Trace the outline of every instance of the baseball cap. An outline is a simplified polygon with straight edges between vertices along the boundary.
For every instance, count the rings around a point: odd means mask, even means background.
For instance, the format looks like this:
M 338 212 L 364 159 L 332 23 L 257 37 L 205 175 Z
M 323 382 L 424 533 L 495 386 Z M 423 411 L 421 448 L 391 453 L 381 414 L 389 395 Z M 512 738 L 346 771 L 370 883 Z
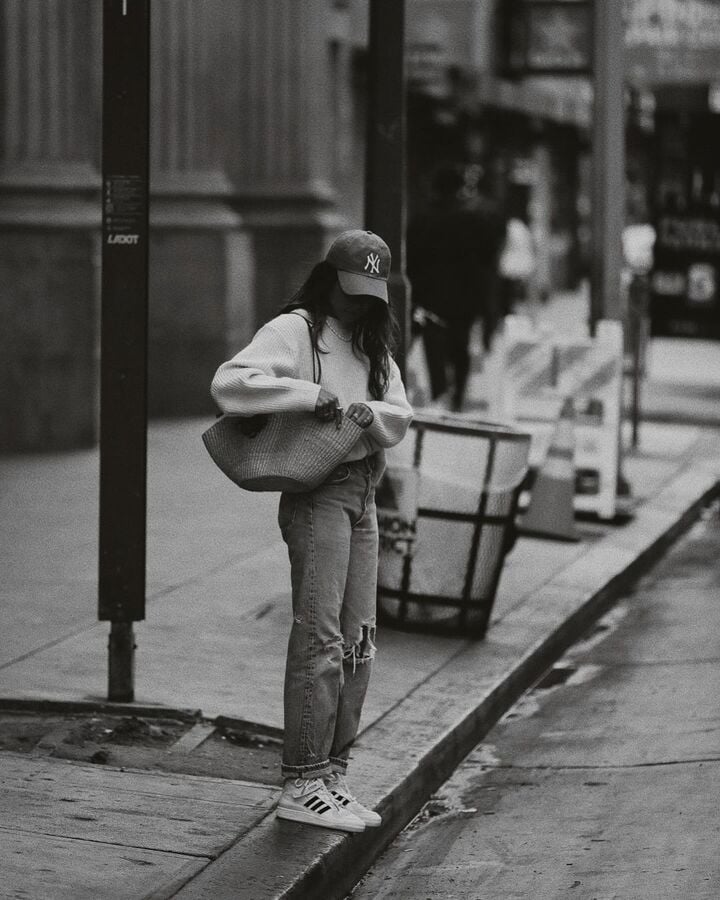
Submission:
M 388 246 L 379 236 L 370 231 L 360 230 L 349 230 L 340 234 L 332 244 L 325 259 L 338 271 L 338 280 L 343 291 L 351 295 L 370 295 L 388 302 L 387 280 L 390 273 L 391 255 Z

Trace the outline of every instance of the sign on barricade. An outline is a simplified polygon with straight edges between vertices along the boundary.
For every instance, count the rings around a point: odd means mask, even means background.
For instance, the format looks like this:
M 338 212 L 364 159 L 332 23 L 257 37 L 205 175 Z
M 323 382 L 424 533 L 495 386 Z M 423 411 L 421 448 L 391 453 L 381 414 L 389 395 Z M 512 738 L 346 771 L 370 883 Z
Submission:
M 501 350 L 503 358 L 501 399 L 494 415 L 518 424 L 533 435 L 529 465 L 536 470 L 545 460 L 565 398 L 572 398 L 575 410 L 575 481 L 574 508 L 576 512 L 594 513 L 603 519 L 615 518 L 622 400 L 623 354 L 623 333 L 621 324 L 613 320 L 604 320 L 598 323 L 595 337 L 564 336 L 534 328 L 529 319 L 518 316 L 507 316 Z
M 622 324 L 614 320 L 603 320 L 598 323 L 595 338 L 558 344 L 558 391 L 574 398 L 576 412 L 575 427 L 575 492 L 574 507 L 576 511 L 594 513 L 603 519 L 611 519 L 615 517 L 619 454 L 624 354 Z
M 408 467 L 389 465 L 378 487 L 376 495 L 380 546 L 384 560 L 390 560 L 390 565 L 402 566 L 405 559 L 414 556 L 418 502 L 419 470 L 414 467 Z

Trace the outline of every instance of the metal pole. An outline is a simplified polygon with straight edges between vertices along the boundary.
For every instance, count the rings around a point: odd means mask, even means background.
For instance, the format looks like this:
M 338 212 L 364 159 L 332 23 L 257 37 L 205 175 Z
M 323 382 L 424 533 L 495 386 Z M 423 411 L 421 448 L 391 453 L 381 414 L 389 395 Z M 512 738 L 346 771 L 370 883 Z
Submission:
M 593 163 L 592 225 L 593 245 L 591 272 L 590 331 L 594 335 L 597 321 L 603 318 L 620 320 L 626 328 L 627 322 L 621 291 L 621 271 L 623 264 L 622 235 L 625 208 L 624 53 L 623 0 L 594 0 L 594 42 Z M 631 509 L 631 489 L 622 469 L 623 455 L 622 428 L 618 429 L 618 463 L 616 497 L 616 508 L 620 515 Z
M 640 399 L 641 372 L 640 349 L 640 322 L 636 320 L 633 322 L 632 343 L 632 436 L 631 441 L 633 449 L 637 449 L 639 444 Z
M 149 62 L 150 0 L 103 0 L 103 110 L 102 165 L 103 186 L 101 356 L 99 602 L 99 620 L 110 620 L 108 700 L 125 702 L 134 700 L 134 645 L 132 622 L 145 618 L 146 507 L 148 251 L 149 107 Z
M 109 655 L 108 662 L 108 700 L 122 702 L 132 702 L 134 698 L 135 650 L 136 646 L 134 641 L 133 626 L 132 622 L 111 622 L 108 646 Z
M 641 416 L 641 393 L 642 381 L 645 375 L 647 332 L 648 298 L 649 290 L 648 275 L 637 273 L 633 277 L 629 289 L 629 313 L 632 360 L 632 445 L 633 449 L 637 449 L 639 445 L 639 427 Z
M 624 53 L 623 0 L 594 0 L 594 60 L 592 236 L 593 246 L 591 273 L 591 330 L 600 318 L 624 319 L 624 311 L 621 306 L 620 275 L 623 261 L 622 246 L 622 231 L 624 223 L 625 189 L 624 84 Z
M 392 254 L 392 267 L 389 282 L 391 301 L 400 324 L 401 337 L 397 361 L 403 374 L 410 335 L 410 289 L 405 273 L 406 179 L 406 105 L 404 68 L 405 0 L 369 0 L 368 92 L 365 191 L 365 220 L 367 228 L 379 234 L 387 242 Z

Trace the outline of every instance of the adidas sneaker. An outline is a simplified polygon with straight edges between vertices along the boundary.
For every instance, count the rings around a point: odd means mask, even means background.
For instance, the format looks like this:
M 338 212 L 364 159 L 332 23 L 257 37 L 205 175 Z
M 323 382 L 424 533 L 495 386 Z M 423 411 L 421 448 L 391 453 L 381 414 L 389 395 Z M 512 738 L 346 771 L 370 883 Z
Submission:
M 329 792 L 340 808 L 350 812 L 363 821 L 366 827 L 378 827 L 382 821 L 381 816 L 363 805 L 354 797 L 349 788 L 345 776 L 339 773 L 334 773 L 324 779 Z
M 298 779 L 286 781 L 279 800 L 276 812 L 277 818 L 333 829 L 351 832 L 362 832 L 365 827 L 363 820 L 338 802 L 331 794 L 321 778 L 313 779 Z

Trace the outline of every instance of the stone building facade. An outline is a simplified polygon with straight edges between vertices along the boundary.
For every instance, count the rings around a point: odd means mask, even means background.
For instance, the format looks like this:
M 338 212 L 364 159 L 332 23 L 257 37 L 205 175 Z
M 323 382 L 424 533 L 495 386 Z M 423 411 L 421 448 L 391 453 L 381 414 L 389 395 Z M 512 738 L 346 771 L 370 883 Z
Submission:
M 211 413 L 208 384 L 216 365 L 243 343 L 295 287 L 338 229 L 361 223 L 362 147 L 357 145 L 351 71 L 351 8 L 334 0 L 152 0 L 151 79 L 150 416 L 177 416 Z M 96 440 L 98 420 L 102 3 L 97 0 L 0 0 L 0 317 L 2 450 L 41 450 L 91 445 Z
M 364 139 L 364 52 L 367 45 L 368 0 L 151 0 L 151 206 L 149 358 L 149 412 L 151 416 L 212 415 L 208 384 L 216 365 L 242 345 L 296 287 L 339 230 L 363 225 Z M 92 445 L 97 440 L 99 379 L 102 6 L 100 0 L 0 0 L 0 360 L 0 450 L 48 450 Z M 533 226 L 546 253 L 541 259 L 550 283 L 574 223 L 559 221 L 551 185 L 576 165 L 579 148 L 573 136 L 587 127 L 589 106 L 577 90 L 507 83 L 493 76 L 494 17 L 500 0 L 406 0 L 408 67 L 420 115 L 410 126 L 408 203 L 412 206 L 421 196 L 423 166 L 446 154 L 471 165 L 501 159 L 500 173 L 513 172 L 528 182 Z M 430 78 L 417 83 L 418 70 Z

